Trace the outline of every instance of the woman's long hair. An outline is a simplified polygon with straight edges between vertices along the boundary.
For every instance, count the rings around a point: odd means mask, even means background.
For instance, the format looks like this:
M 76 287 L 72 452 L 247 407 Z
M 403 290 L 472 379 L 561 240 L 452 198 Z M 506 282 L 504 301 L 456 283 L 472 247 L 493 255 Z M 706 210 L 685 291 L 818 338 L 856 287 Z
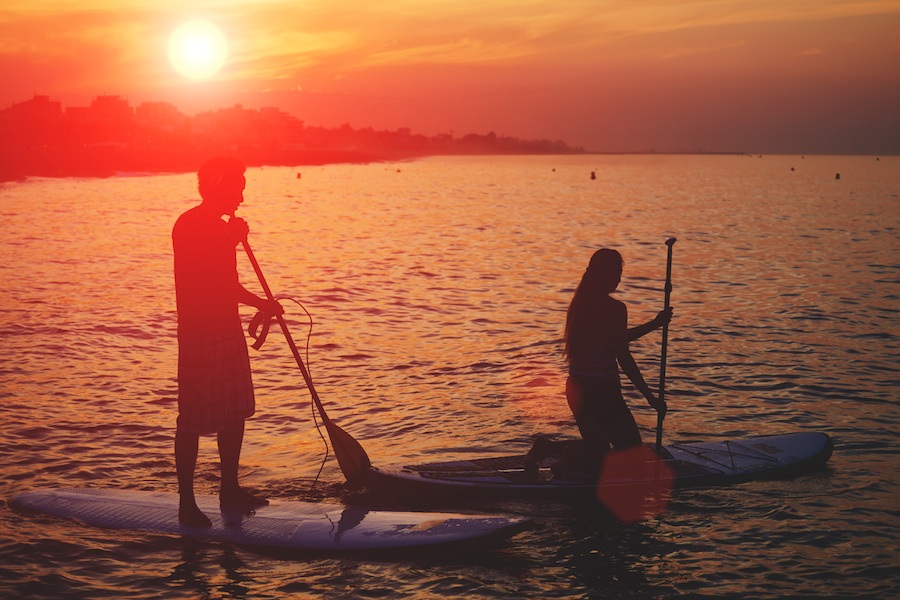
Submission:
M 583 352 L 590 342 L 594 329 L 591 325 L 592 315 L 596 313 L 598 301 L 613 291 L 616 287 L 620 279 L 624 262 L 620 253 L 611 249 L 600 249 L 594 253 L 586 270 L 575 292 L 568 309 L 564 337 L 564 358 L 571 364 L 573 357 Z

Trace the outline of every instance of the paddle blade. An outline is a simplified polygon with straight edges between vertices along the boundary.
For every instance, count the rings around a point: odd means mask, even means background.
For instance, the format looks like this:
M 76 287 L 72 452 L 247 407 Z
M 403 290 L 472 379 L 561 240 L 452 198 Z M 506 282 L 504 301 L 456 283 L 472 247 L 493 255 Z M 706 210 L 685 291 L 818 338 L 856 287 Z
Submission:
M 337 459 L 340 468 L 347 481 L 352 484 L 360 480 L 365 473 L 370 470 L 371 464 L 369 457 L 358 441 L 326 417 L 324 423 Z

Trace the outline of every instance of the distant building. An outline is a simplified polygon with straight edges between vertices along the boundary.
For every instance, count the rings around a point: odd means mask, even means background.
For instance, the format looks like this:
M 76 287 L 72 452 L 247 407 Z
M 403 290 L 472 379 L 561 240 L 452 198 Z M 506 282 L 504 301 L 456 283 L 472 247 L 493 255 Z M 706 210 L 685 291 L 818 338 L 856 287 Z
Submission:
M 261 119 L 260 123 L 264 133 L 264 142 L 280 146 L 295 146 L 303 144 L 304 122 L 297 118 L 275 107 L 262 107 L 259 111 Z
M 58 117 L 62 115 L 61 103 L 57 101 L 51 101 L 48 96 L 39 95 L 35 95 L 32 99 L 14 104 L 0 112 L 5 115 L 29 119 L 50 118 Z
M 134 136 L 134 129 L 135 123 L 133 110 L 126 100 L 118 96 L 98 96 L 92 101 L 90 109 L 90 116 L 95 132 L 93 143 L 107 144 L 112 143 L 130 143 Z
M 60 102 L 50 100 L 49 96 L 35 95 L 32 99 L 14 104 L 0 112 L 0 134 L 3 138 L 5 143 L 11 145 L 44 145 L 50 143 L 55 137 L 60 128 L 63 117 L 63 113 Z
M 117 96 L 96 96 L 91 104 L 91 109 L 94 114 L 103 119 L 116 120 L 128 120 L 133 116 L 134 112 L 127 100 Z
M 138 126 L 142 128 L 152 128 L 169 133 L 184 129 L 188 123 L 188 117 L 182 113 L 172 104 L 165 102 L 144 102 L 137 107 L 135 111 L 135 121 Z

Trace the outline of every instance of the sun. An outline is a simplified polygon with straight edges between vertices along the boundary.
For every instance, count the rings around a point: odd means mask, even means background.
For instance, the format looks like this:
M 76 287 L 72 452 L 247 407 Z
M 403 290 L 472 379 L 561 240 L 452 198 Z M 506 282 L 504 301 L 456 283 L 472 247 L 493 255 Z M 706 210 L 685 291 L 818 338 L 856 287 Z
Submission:
M 194 20 L 183 23 L 170 36 L 168 46 L 169 58 L 174 68 L 183 75 L 192 79 L 204 79 L 210 77 L 220 70 L 226 61 L 228 50 L 224 35 L 216 26 L 206 21 Z

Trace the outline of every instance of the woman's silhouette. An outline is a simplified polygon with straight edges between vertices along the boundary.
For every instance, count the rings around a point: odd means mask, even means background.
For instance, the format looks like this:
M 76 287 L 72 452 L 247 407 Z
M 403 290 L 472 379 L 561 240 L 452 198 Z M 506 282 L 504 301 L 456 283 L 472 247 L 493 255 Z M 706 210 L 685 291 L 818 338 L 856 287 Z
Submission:
M 557 470 L 583 463 L 596 465 L 610 446 L 618 450 L 641 445 L 641 435 L 622 394 L 619 376 L 619 366 L 652 406 L 663 415 L 666 409 L 665 403 L 660 401 L 647 384 L 629 349 L 630 342 L 668 323 L 672 314 L 671 308 L 662 311 L 650 322 L 631 329 L 627 327 L 627 309 L 624 303 L 610 297 L 620 283 L 624 262 L 618 251 L 603 248 L 594 253 L 568 308 L 565 331 L 564 352 L 569 368 L 566 390 L 567 399 L 584 442 L 569 445 L 562 459 L 557 465 Z M 526 461 L 528 467 L 533 469 L 551 445 L 545 442 L 535 444 Z

